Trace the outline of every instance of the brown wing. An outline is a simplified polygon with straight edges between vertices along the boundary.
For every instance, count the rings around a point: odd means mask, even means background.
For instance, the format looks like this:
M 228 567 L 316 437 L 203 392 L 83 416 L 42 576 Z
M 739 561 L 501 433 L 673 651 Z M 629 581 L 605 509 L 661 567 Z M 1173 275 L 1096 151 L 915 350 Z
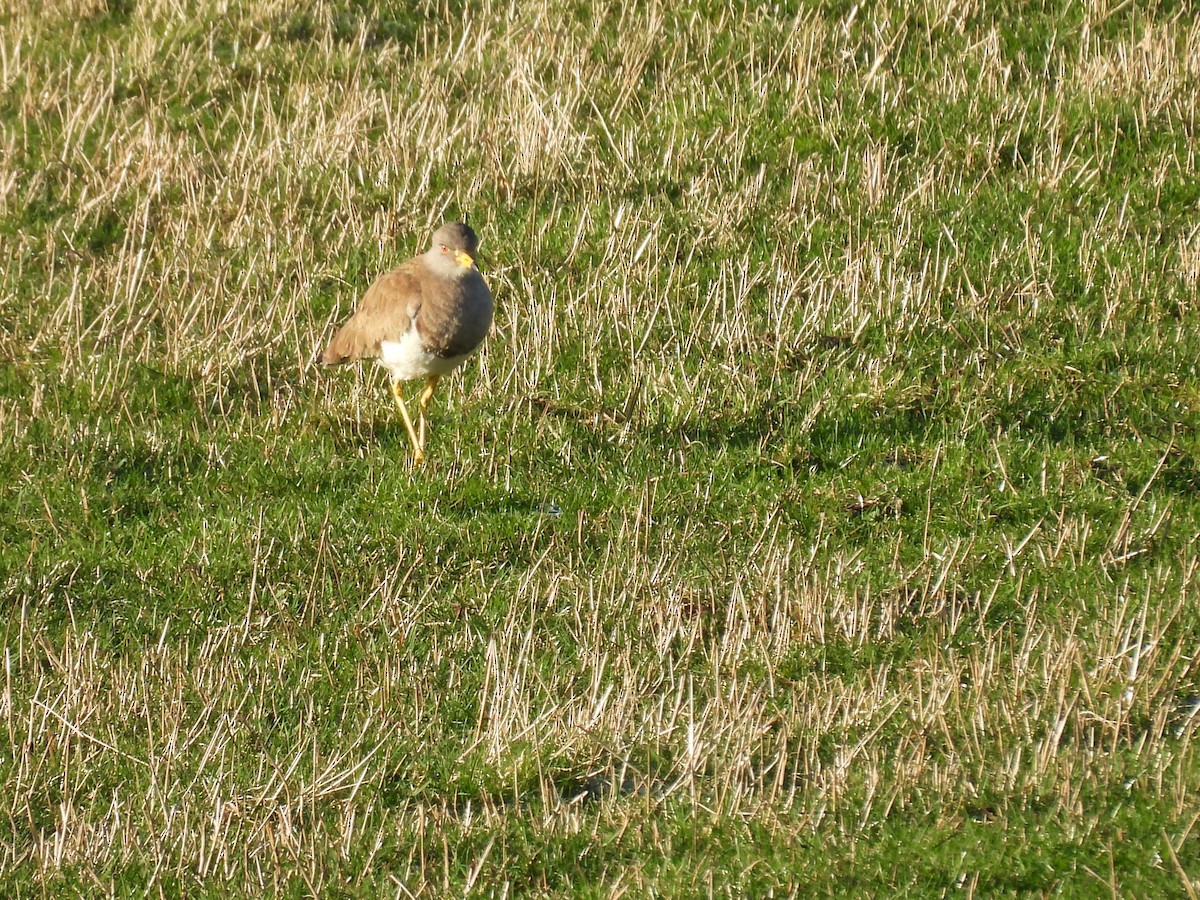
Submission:
M 397 340 L 412 327 L 413 320 L 422 303 L 421 277 L 424 261 L 417 257 L 381 276 L 368 288 L 354 314 L 337 332 L 322 355 L 321 362 L 326 365 L 333 365 L 365 358 L 379 357 L 381 342 Z

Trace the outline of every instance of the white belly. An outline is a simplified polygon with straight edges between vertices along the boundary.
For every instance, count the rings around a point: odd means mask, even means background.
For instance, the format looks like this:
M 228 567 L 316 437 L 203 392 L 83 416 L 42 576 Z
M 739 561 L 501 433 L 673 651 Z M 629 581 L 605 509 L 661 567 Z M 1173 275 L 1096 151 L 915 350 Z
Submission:
M 407 380 L 447 374 L 468 358 L 471 354 L 445 358 L 430 353 L 422 348 L 416 330 L 412 329 L 396 342 L 385 341 L 380 344 L 379 364 L 388 369 L 395 380 Z

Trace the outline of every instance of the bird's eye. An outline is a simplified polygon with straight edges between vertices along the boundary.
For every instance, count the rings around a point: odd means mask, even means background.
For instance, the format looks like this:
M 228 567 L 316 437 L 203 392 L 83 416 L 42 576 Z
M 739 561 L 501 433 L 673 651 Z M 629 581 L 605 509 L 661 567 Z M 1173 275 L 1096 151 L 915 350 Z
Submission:
M 449 252 L 449 248 L 445 245 L 441 245 L 440 248 L 441 252 L 445 254 Z

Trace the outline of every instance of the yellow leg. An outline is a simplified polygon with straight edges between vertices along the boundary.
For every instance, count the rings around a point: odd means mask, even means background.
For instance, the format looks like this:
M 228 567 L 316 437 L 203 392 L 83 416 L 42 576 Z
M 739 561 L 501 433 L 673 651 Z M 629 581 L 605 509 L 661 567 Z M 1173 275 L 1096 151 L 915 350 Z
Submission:
M 402 382 L 394 381 L 392 385 L 392 393 L 398 407 L 413 448 L 415 462 L 421 462 L 424 457 L 424 452 L 415 429 L 402 395 Z
M 419 396 L 419 446 L 422 457 L 425 444 L 427 425 L 427 411 L 440 378 L 438 375 L 430 375 Z

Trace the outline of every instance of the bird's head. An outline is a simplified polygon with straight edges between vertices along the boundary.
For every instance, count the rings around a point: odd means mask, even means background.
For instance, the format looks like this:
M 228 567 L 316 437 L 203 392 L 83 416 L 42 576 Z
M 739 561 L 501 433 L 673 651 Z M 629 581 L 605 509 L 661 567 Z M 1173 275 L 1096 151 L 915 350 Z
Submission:
M 454 222 L 444 225 L 434 233 L 430 253 L 436 258 L 446 258 L 451 260 L 463 269 L 468 270 L 475 268 L 475 256 L 478 245 L 478 239 L 474 231 L 467 224 Z

